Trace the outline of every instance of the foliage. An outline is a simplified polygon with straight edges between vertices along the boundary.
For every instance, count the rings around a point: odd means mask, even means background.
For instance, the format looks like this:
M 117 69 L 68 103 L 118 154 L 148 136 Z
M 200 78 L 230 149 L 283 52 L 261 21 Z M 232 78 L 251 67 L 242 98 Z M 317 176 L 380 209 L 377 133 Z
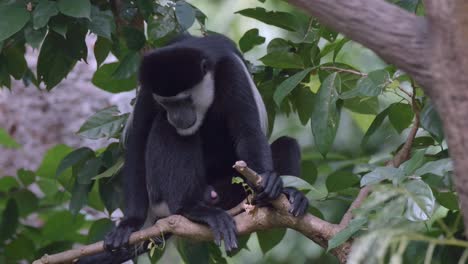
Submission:
M 344 213 L 339 209 L 349 205 L 362 186 L 371 185 L 373 192 L 360 208 L 354 211 L 355 219 L 329 242 L 328 251 L 351 238 L 356 239 L 349 263 L 456 263 L 468 245 L 461 240 L 463 227 L 456 193 L 450 178 L 453 169 L 445 142 L 440 120 L 430 101 L 408 76 L 391 65 L 374 67 L 359 62 L 356 56 L 356 46 L 345 37 L 320 24 L 315 19 L 289 7 L 279 11 L 270 10 L 264 0 L 257 7 L 239 10 L 236 14 L 286 31 L 266 44 L 266 51 L 256 56 L 258 62 L 248 62 L 255 81 L 265 101 L 272 131 L 279 120 L 277 116 L 297 117 L 309 137 L 314 137 L 314 145 L 303 145 L 303 179 L 283 175 L 285 186 L 294 186 L 305 192 L 311 203 L 311 213 L 328 221 L 335 221 Z M 210 34 L 205 24 L 206 15 L 193 5 L 181 0 L 162 3 L 150 0 L 122 1 L 121 9 L 113 10 L 108 0 L 53 0 L 7 0 L 0 3 L 0 85 L 11 89 L 11 77 L 50 91 L 65 78 L 79 60 L 87 60 L 86 35 L 91 34 L 98 36 L 94 45 L 94 54 L 98 67 L 91 82 L 96 86 L 113 94 L 137 88 L 136 76 L 141 50 L 165 46 L 171 38 L 186 30 Z M 90 243 L 100 240 L 113 225 L 110 215 L 123 203 L 120 169 L 123 165 L 123 148 L 116 142 L 103 149 L 95 150 L 87 148 L 72 149 L 61 144 L 47 151 L 41 166 L 36 171 L 18 170 L 16 177 L 6 176 L 0 178 L 0 263 L 11 263 L 20 260 L 30 261 L 43 255 L 65 250 L 77 243 Z M 119 139 L 128 116 L 119 112 L 116 107 L 109 107 L 91 116 L 78 131 L 79 135 L 90 139 L 107 138 Z M 272 254 L 278 244 L 286 248 L 284 241 L 291 238 L 284 229 L 261 232 L 256 236 L 240 238 L 244 249 L 232 258 L 245 259 L 249 245 L 256 239 L 266 261 L 277 263 Z M 179 240 L 176 247 L 185 262 L 197 259 L 212 263 L 226 263 L 226 256 L 212 243 L 197 244 Z M 411 158 L 397 168 L 386 167 L 386 163 L 403 146 L 416 115 L 420 116 L 420 129 L 411 147 Z M 243 53 L 252 53 L 267 40 L 258 28 L 250 28 L 238 41 Z M 37 72 L 30 69 L 25 60 L 25 45 L 39 50 Z M 423 8 L 419 1 L 391 1 L 412 12 L 423 14 Z M 0 128 L 0 146 L 12 148 L 22 147 Z M 282 254 L 289 258 L 319 258 L 296 251 L 294 255 Z M 162 250 L 151 248 L 152 262 L 161 258 Z M 105 62 L 110 53 L 117 58 L 117 62 Z M 358 133 L 352 133 L 350 127 L 357 127 Z M 346 145 L 357 146 L 351 150 Z

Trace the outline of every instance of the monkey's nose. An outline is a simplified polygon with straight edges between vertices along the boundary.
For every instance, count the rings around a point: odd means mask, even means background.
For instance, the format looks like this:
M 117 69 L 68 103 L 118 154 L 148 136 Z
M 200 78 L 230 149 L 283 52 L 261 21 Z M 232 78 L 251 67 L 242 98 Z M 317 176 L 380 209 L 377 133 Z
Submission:
M 189 128 L 195 124 L 196 120 L 196 115 L 194 111 L 188 110 L 187 111 L 179 110 L 180 111 L 176 111 L 168 112 L 168 119 L 169 121 L 175 128 L 180 129 L 185 129 Z

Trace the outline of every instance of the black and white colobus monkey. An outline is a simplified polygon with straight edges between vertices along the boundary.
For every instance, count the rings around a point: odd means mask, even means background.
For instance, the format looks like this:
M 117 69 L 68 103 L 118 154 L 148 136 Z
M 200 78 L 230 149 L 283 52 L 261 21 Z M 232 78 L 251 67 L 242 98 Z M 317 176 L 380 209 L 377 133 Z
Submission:
M 300 151 L 295 139 L 282 137 L 269 146 L 266 135 L 267 121 L 265 106 L 248 72 L 242 57 L 232 41 L 221 35 L 213 35 L 201 38 L 184 35 L 168 46 L 158 49 L 144 57 L 139 72 L 140 88 L 127 133 L 124 173 L 126 200 L 125 217 L 116 229 L 106 236 L 105 241 L 107 263 L 117 263 L 131 258 L 135 250 L 126 248 L 130 234 L 142 227 L 145 222 L 152 224 L 158 219 L 173 214 L 180 214 L 194 221 L 206 224 L 212 229 L 217 245 L 223 240 L 227 251 L 237 248 L 236 226 L 232 217 L 225 212 L 246 198 L 242 186 L 231 184 L 231 179 L 235 172 L 231 166 L 238 160 L 245 160 L 251 168 L 260 173 L 263 178 L 262 187 L 257 196 L 257 202 L 262 205 L 276 198 L 282 192 L 288 195 L 292 206 L 291 213 L 296 216 L 304 214 L 309 203 L 302 193 L 292 188 L 284 188 L 278 174 L 299 175 Z M 79 263 L 94 262 L 99 260 L 83 258 Z

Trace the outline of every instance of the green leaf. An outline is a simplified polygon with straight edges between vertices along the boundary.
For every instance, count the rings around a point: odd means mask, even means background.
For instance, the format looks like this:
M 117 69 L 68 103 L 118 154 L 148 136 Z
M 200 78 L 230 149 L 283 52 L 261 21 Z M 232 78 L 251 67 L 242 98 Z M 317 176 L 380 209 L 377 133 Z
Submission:
M 448 191 L 449 192 L 437 192 L 437 191 L 433 193 L 435 197 L 437 202 L 441 205 L 447 208 L 447 209 L 456 211 L 460 210 L 459 204 L 458 201 L 458 197 L 456 193 Z
M 76 216 L 83 206 L 87 204 L 88 198 L 88 194 L 91 189 L 92 185 L 90 184 L 80 184 L 77 180 L 74 185 L 71 193 L 72 195 L 70 202 L 69 207 L 70 212 L 75 216 Z
M 124 194 L 121 174 L 117 174 L 115 177 L 103 179 L 99 180 L 99 194 L 101 199 L 104 204 L 105 208 L 110 212 L 111 212 L 118 208 L 122 206 Z
M 313 186 L 304 180 L 298 177 L 294 176 L 292 176 L 282 175 L 281 178 L 283 182 L 284 187 L 293 187 L 301 191 L 308 191 L 312 190 L 313 191 L 317 191 Z
M 40 0 L 35 8 L 32 13 L 33 27 L 36 30 L 46 26 L 49 21 L 50 18 L 58 14 L 58 10 L 56 2 L 52 1 L 44 0 Z
M 94 46 L 94 53 L 96 60 L 97 67 L 99 68 L 100 66 L 104 61 L 107 57 L 110 51 L 112 46 L 112 42 L 104 38 L 100 37 L 98 37 Z
M 0 192 L 8 192 L 13 189 L 19 188 L 20 186 L 18 182 L 14 177 L 10 176 L 2 176 L 4 177 L 0 177 Z
M 80 170 L 77 175 L 77 182 L 84 185 L 89 184 L 91 183 L 93 178 L 98 175 L 98 174 L 100 167 L 101 169 L 102 163 L 101 159 L 97 158 L 90 158 L 92 159 L 88 159 Z
M 188 29 L 192 26 L 195 21 L 196 14 L 195 10 L 191 5 L 184 1 L 177 1 L 175 7 L 175 14 L 178 22 L 182 29 L 180 30 L 184 31 Z
M 113 77 L 113 74 L 119 66 L 119 63 L 115 63 L 105 64 L 100 67 L 95 73 L 92 79 L 92 83 L 96 86 L 106 91 L 113 93 L 118 93 L 126 91 L 129 91 L 137 87 L 137 82 L 136 75 L 126 79 L 117 79 Z
M 435 199 L 431 189 L 426 183 L 420 180 L 413 180 L 404 184 L 404 186 L 408 192 L 407 208 L 406 209 L 405 216 L 408 220 L 413 221 L 424 221 L 428 220 L 431 216 L 435 207 Z
M 141 58 L 138 52 L 132 52 L 128 54 L 127 54 L 120 62 L 118 66 L 112 74 L 113 79 L 126 79 L 130 78 L 135 75 L 135 74 L 138 70 L 140 63 Z
M 424 129 L 432 134 L 438 142 L 442 141 L 444 137 L 443 125 L 439 115 L 438 114 L 435 108 L 431 102 L 428 102 L 424 107 L 421 112 L 421 116 L 420 123 L 421 125 Z
M 302 87 L 303 86 L 299 86 L 297 89 L 293 90 L 292 96 L 293 102 L 297 110 L 298 115 L 302 125 L 306 125 L 311 117 L 315 100 L 315 94 L 311 92 L 310 88 L 306 86 Z M 267 110 L 269 113 L 268 109 Z
M 392 2 L 401 7 L 407 10 L 407 11 L 414 12 L 412 13 L 416 12 L 416 9 L 420 1 L 418 0 L 392 0 L 389 2 Z
M 58 8 L 60 12 L 68 16 L 79 18 L 90 18 L 91 12 L 91 4 L 89 0 L 76 0 L 72 1 L 68 0 L 58 0 L 57 5 L 58 3 Z
M 48 90 L 52 89 L 56 85 L 65 78 L 74 66 L 77 61 L 77 59 L 70 56 L 65 49 L 70 49 L 68 42 L 61 36 L 56 33 L 49 31 L 42 45 L 38 59 L 37 72 L 38 79 L 46 84 Z
M 21 181 L 24 186 L 26 187 L 33 183 L 35 180 L 36 176 L 35 172 L 28 170 L 23 169 L 19 169 L 17 172 L 17 175 Z
M 21 79 L 25 73 L 27 69 L 27 64 L 26 60 L 24 56 L 24 50 L 20 50 L 20 49 L 15 47 L 11 47 L 3 51 L 6 60 L 8 72 L 17 80 Z
M 16 232 L 19 222 L 19 211 L 16 200 L 12 198 L 10 198 L 7 203 L 5 208 L 2 213 L 1 217 L 0 228 L 0 241 L 3 241 L 12 237 Z
M 146 38 L 143 32 L 135 28 L 131 27 L 124 27 L 122 30 L 123 35 L 127 46 L 130 50 L 138 51 L 143 48 L 146 42 Z
M 294 88 L 309 74 L 312 69 L 313 68 L 308 68 L 304 70 L 297 73 L 283 81 L 277 88 L 275 91 L 274 96 L 274 100 L 277 105 L 280 106 L 284 98 L 290 93 L 291 93 Z
M 412 122 L 414 115 L 414 114 L 410 105 L 408 104 L 398 103 L 397 103 L 390 105 L 388 115 L 390 123 L 391 123 L 396 130 L 400 133 L 405 129 L 409 127 Z
M 287 30 L 292 31 L 296 31 L 300 29 L 298 21 L 295 16 L 287 12 L 267 11 L 263 8 L 258 7 L 254 8 L 250 8 L 238 11 L 234 13 L 258 20 L 267 24 L 271 25 Z
M 87 243 L 89 244 L 97 242 L 103 240 L 106 234 L 111 231 L 114 226 L 114 223 L 108 219 L 103 218 L 96 221 L 92 224 L 89 230 Z
M 382 124 L 384 120 L 387 116 L 389 111 L 389 108 L 387 108 L 377 115 L 371 124 L 369 128 L 363 137 L 362 141 L 361 142 L 361 146 L 366 146 L 369 139 L 377 130 Z
M 95 155 L 93 150 L 87 147 L 83 147 L 75 150 L 71 152 L 62 159 L 59 164 L 55 174 L 55 178 L 59 176 L 67 169 L 94 156 Z
M 327 177 L 326 184 L 329 193 L 330 192 L 337 192 L 354 186 L 360 182 L 360 178 L 355 174 L 352 173 L 352 172 L 340 170 L 334 172 Z
M 190 264 L 209 263 L 209 251 L 206 242 L 197 242 L 178 239 L 176 245 L 179 253 L 182 259 L 186 264 Z
M 414 172 L 415 175 L 420 176 L 429 173 L 441 176 L 446 176 L 448 172 L 454 171 L 453 170 L 453 163 L 451 159 L 447 158 L 446 159 L 442 159 L 430 162 L 429 162 L 425 164 Z
M 274 38 L 276 39 L 272 39 L 268 44 L 267 49 L 267 53 L 280 52 L 288 52 L 294 47 L 291 43 L 284 39 L 280 38 Z
M 0 57 L 0 87 L 4 86 L 10 89 L 11 87 L 11 79 L 9 74 L 7 70 L 6 64 L 3 62 L 2 61 L 1 55 Z
M 312 160 L 302 160 L 301 163 L 301 178 L 308 182 L 310 185 L 314 184 L 317 178 L 318 172 L 317 168 L 315 164 Z
M 6 148 L 10 148 L 15 149 L 20 147 L 21 145 L 16 142 L 4 129 L 0 128 L 0 146 Z
M 244 32 L 244 34 L 239 41 L 239 46 L 242 52 L 244 53 L 250 50 L 254 47 L 262 44 L 265 42 L 265 38 L 259 35 L 259 30 L 256 28 L 248 30 L 245 34 Z
M 405 173 L 405 175 L 411 175 L 419 168 L 423 165 L 425 161 L 425 156 L 424 158 L 425 153 L 425 149 L 420 149 L 422 150 L 416 150 L 412 155 L 410 159 L 402 164 L 401 166 L 403 169 Z
M 45 27 L 36 30 L 35 31 L 31 25 L 28 25 L 24 30 L 24 34 L 26 41 L 32 48 L 37 49 L 39 48 L 47 32 L 47 28 Z
M 344 92 L 340 96 L 341 99 L 349 99 L 358 96 L 367 96 L 371 97 L 380 95 L 385 87 L 389 84 L 390 77 L 389 73 L 385 70 L 378 70 L 369 73 L 368 75 L 359 79 L 357 83 L 355 88 L 349 91 Z
M 52 178 L 56 175 L 57 170 L 61 160 L 72 150 L 71 148 L 65 145 L 56 145 L 47 151 L 39 168 L 36 173 L 39 177 Z
M 328 153 L 334 141 L 340 118 L 340 108 L 337 103 L 338 97 L 338 92 L 340 89 L 340 79 L 336 72 L 326 78 L 322 83 L 316 96 L 316 100 L 314 104 L 314 108 L 311 119 L 311 125 L 315 143 L 319 152 L 324 156 Z
M 368 185 L 375 184 L 388 179 L 392 179 L 395 177 L 399 178 L 404 173 L 402 169 L 391 167 L 377 167 L 372 171 L 362 176 L 361 181 L 361 187 Z
M 286 229 L 284 228 L 277 228 L 273 229 L 264 231 L 258 231 L 257 234 L 259 244 L 263 254 L 265 254 L 275 247 L 278 243 L 279 244 L 284 237 L 286 233 Z
M 345 228 L 339 232 L 328 241 L 328 245 L 327 252 L 337 247 L 345 242 L 352 236 L 357 232 L 367 223 L 367 219 L 363 218 L 358 218 L 351 220 L 351 221 L 346 228 Z
M 119 172 L 120 172 L 123 167 L 124 163 L 124 160 L 121 156 L 115 163 L 115 164 L 105 171 L 101 173 L 93 178 L 95 180 L 105 178 L 109 178 L 115 175 Z
M 84 224 L 84 216 L 80 215 L 73 216 L 70 212 L 65 210 L 66 211 L 54 211 L 50 214 L 41 230 L 43 235 L 43 239 L 51 241 L 76 240 L 79 230 Z
M 370 115 L 374 115 L 378 113 L 379 109 L 379 101 L 377 97 L 355 97 L 353 98 L 344 100 L 344 102 L 343 106 L 348 109 L 355 113 Z
M 78 131 L 78 135 L 91 139 L 108 138 L 114 137 L 117 133 L 121 131 L 127 119 L 128 114 L 119 115 L 118 107 L 114 106 L 102 110 L 91 116 L 82 126 Z
M 57 33 L 63 37 L 66 38 L 66 34 L 68 30 L 69 17 L 63 16 L 65 15 L 58 15 L 56 16 L 51 18 L 49 22 L 49 28 L 53 31 Z
M 300 69 L 304 68 L 304 66 L 301 57 L 295 53 L 283 51 L 278 52 L 274 51 L 276 52 L 269 53 L 263 57 L 259 59 L 264 65 L 276 68 L 285 69 Z
M 0 23 L 0 41 L 4 40 L 11 36 L 23 28 L 30 19 L 30 13 L 26 10 L 26 5 L 11 3 L 2 3 L 0 6 L 0 18 L 1 16 Z
M 148 23 L 148 27 L 147 31 L 148 39 L 156 42 L 156 44 L 163 45 L 168 41 L 165 39 L 170 39 L 176 32 L 177 22 L 174 16 L 166 15 L 160 18 L 152 18 L 150 22 Z
M 4 253 L 6 258 L 13 263 L 17 263 L 21 260 L 29 260 L 28 263 L 34 259 L 35 249 L 35 245 L 33 241 L 24 235 L 20 235 L 5 247 Z
M 98 7 L 94 6 L 92 6 L 91 13 L 91 22 L 89 25 L 89 30 L 99 36 L 106 38 L 110 40 L 111 38 L 111 34 L 115 31 L 116 25 L 115 27 L 114 17 L 111 11 L 109 10 L 101 11 Z
M 15 200 L 17 204 L 21 205 L 18 209 L 20 218 L 21 217 L 25 217 L 32 213 L 36 212 L 39 207 L 39 199 L 30 191 L 26 189 L 24 189 L 14 193 L 12 196 Z

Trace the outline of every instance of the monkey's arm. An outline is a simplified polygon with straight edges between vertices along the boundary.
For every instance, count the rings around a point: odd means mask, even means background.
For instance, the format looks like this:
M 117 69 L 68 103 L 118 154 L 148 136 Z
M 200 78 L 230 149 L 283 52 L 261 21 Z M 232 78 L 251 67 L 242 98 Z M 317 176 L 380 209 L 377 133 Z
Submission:
M 127 123 L 126 131 L 125 154 L 125 162 L 123 171 L 124 175 L 125 209 L 125 217 L 116 229 L 107 235 L 105 241 L 105 247 L 110 250 L 119 248 L 127 243 L 131 233 L 137 230 L 141 227 L 145 220 L 148 208 L 148 195 L 146 187 L 145 170 L 145 152 L 148 136 L 156 111 L 155 105 L 150 92 L 143 89 L 137 94 L 137 98 L 132 115 Z
M 250 76 L 245 67 L 238 58 L 233 56 L 223 59 L 219 64 L 216 76 L 216 82 L 220 84 L 225 93 L 222 102 L 225 107 L 225 113 L 227 126 L 235 148 L 237 159 L 246 161 L 252 169 L 261 173 L 263 179 L 256 199 L 259 201 L 269 201 L 277 198 L 281 192 L 282 188 L 282 181 L 274 171 L 271 152 L 267 139 L 261 128 L 261 117 L 256 100 L 261 100 L 261 98 L 256 97 L 253 91 L 257 87 L 251 87 L 252 82 L 249 81 Z

